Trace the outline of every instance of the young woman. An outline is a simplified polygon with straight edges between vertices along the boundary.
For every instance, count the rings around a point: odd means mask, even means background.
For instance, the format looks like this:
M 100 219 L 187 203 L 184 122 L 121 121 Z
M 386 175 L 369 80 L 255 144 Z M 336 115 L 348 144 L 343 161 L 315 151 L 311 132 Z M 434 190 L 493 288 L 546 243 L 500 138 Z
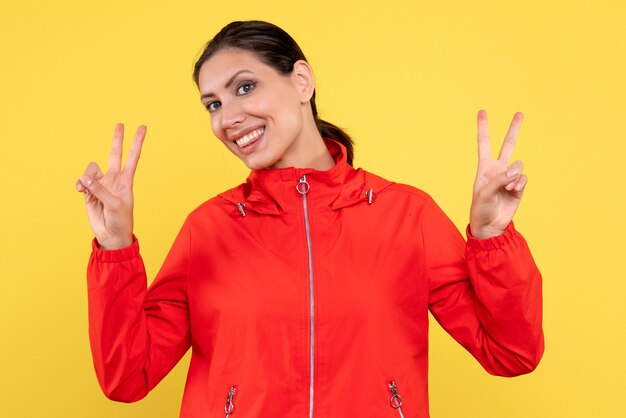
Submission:
M 213 133 L 253 171 L 244 184 L 207 201 L 189 215 L 149 290 L 133 229 L 132 183 L 146 129 L 140 126 L 122 169 L 123 125 L 116 126 L 107 174 L 92 162 L 76 185 L 85 196 L 88 214 L 95 236 L 88 272 L 90 336 L 96 372 L 105 394 L 112 399 L 129 402 L 143 398 L 171 369 L 191 346 L 192 354 L 180 417 L 428 417 L 427 338 L 429 309 L 442 326 L 491 373 L 506 376 L 531 372 L 544 352 L 541 319 L 541 278 L 524 240 L 511 223 L 526 184 L 521 162 L 509 163 L 523 115 L 516 113 L 497 160 L 491 159 L 485 112 L 478 113 L 479 166 L 474 186 L 467 243 L 427 193 L 409 186 L 394 183 L 352 166 L 352 144 L 346 133 L 317 117 L 313 73 L 301 50 L 288 34 L 268 22 L 231 22 L 212 39 L 196 64 L 194 74 L 202 102 L 210 114 Z

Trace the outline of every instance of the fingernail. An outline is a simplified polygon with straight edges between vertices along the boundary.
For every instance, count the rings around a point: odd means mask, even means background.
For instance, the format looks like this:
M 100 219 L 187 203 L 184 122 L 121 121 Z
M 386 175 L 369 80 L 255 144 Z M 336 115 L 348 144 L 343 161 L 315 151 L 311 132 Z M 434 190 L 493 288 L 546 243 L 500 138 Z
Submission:
M 507 172 L 507 177 L 509 177 L 509 178 L 517 176 L 520 173 L 519 169 L 512 169 L 508 171 Z
M 515 190 L 517 191 L 521 191 L 523 186 L 521 185 L 523 184 L 518 184 L 515 186 Z
M 90 177 L 86 176 L 82 176 L 81 178 L 81 182 L 89 187 L 92 183 L 93 181 Z
M 510 191 L 511 190 L 512 190 L 515 184 L 515 182 L 512 182 L 508 184 L 505 187 L 505 189 Z

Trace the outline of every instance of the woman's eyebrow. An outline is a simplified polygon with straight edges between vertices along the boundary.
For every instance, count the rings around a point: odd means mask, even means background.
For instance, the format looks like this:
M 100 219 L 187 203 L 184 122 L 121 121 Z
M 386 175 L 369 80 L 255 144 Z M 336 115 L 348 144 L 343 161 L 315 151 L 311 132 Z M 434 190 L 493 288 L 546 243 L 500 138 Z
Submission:
M 246 69 L 242 69 L 233 74 L 228 80 L 225 84 L 225 89 L 228 89 L 232 84 L 237 76 L 243 73 L 252 73 L 252 71 Z M 207 92 L 201 96 L 201 100 L 202 99 L 209 97 L 215 96 L 215 94 L 211 92 Z

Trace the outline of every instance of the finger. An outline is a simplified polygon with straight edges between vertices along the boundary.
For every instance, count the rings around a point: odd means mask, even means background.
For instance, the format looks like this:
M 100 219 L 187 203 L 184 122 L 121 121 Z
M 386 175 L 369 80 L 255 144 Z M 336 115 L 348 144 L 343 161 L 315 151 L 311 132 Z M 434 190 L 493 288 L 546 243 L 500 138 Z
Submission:
M 76 181 L 75 187 L 78 192 L 83 193 L 87 191 L 87 190 L 82 184 L 80 180 L 80 179 Z
M 77 191 L 81 193 L 85 193 L 88 192 L 88 188 L 82 183 L 81 179 L 83 176 L 76 181 L 76 185 L 75 186 Z M 92 178 L 88 176 L 83 178 L 87 178 Z
M 521 171 L 521 165 L 516 167 L 512 167 L 507 170 L 496 175 L 484 186 L 481 193 L 485 198 L 489 199 L 496 194 L 503 188 L 506 190 L 511 191 L 519 181 L 520 177 L 522 176 Z
M 513 192 L 517 192 L 522 191 L 522 190 L 525 186 L 528 180 L 526 176 L 522 174 L 514 181 L 506 185 L 505 188 L 508 191 Z
M 490 139 L 488 130 L 487 115 L 486 111 L 480 110 L 477 115 L 478 135 L 478 152 L 479 160 L 486 159 L 491 159 L 491 154 Z
M 84 174 L 79 179 L 76 184 L 77 191 L 84 192 L 89 191 L 89 185 L 86 183 L 88 178 L 91 181 L 96 181 L 103 177 L 103 173 L 98 164 L 94 162 L 90 162 L 85 170 Z
M 123 171 L 131 176 L 134 176 L 140 156 L 143 143 L 146 133 L 147 127 L 143 125 L 140 125 L 137 130 L 130 150 L 128 154 L 125 162 Z
M 525 175 L 521 175 L 518 182 L 517 183 L 514 188 L 515 191 L 518 192 L 522 192 L 525 188 L 528 182 L 528 177 Z
M 87 166 L 85 170 L 84 175 L 86 175 L 95 179 L 98 180 L 104 175 L 101 169 L 98 164 L 94 162 L 90 162 Z
M 112 144 L 109 161 L 108 170 L 109 171 L 119 172 L 121 168 L 122 156 L 123 150 L 123 146 L 124 126 L 121 122 L 115 125 L 113 137 Z
M 112 195 L 106 188 L 90 175 L 85 174 L 79 178 L 80 182 L 86 190 L 86 193 L 89 193 L 97 198 L 104 206 L 108 207 L 113 208 L 117 207 L 119 200 Z
M 509 183 L 505 187 L 506 190 L 513 190 L 519 179 L 523 170 L 523 164 L 521 161 L 517 160 L 508 167 L 506 174 L 509 179 Z
M 514 116 L 508 130 L 506 135 L 498 157 L 498 161 L 507 162 L 510 158 L 513 152 L 516 142 L 517 138 L 523 118 L 523 113 L 517 112 Z
M 512 163 L 509 166 L 508 170 L 517 170 L 521 172 L 522 171 L 524 166 L 522 161 L 518 160 L 517 160 Z

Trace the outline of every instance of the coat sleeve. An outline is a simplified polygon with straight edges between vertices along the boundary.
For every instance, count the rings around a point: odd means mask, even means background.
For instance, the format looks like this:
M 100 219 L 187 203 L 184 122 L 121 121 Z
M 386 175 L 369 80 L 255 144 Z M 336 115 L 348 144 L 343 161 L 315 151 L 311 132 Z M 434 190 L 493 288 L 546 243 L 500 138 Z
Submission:
M 124 402 L 133 402 L 141 399 L 174 367 L 190 346 L 189 315 L 186 288 L 189 260 L 189 231 L 186 223 L 176 239 L 160 271 L 148 290 L 145 268 L 139 252 L 138 242 L 135 238 L 132 246 L 124 249 L 107 251 L 99 249 L 95 240 L 87 271 L 90 344 L 97 377 L 103 391 L 108 398 Z
M 433 315 L 446 331 L 472 354 L 489 373 L 502 376 L 513 376 L 528 373 L 534 370 L 542 357 L 544 346 L 542 326 L 542 279 L 525 240 L 511 223 L 502 235 L 483 240 L 469 236 L 466 244 L 456 228 L 441 210 L 433 203 L 426 211 L 422 229 L 430 286 L 429 307 Z

